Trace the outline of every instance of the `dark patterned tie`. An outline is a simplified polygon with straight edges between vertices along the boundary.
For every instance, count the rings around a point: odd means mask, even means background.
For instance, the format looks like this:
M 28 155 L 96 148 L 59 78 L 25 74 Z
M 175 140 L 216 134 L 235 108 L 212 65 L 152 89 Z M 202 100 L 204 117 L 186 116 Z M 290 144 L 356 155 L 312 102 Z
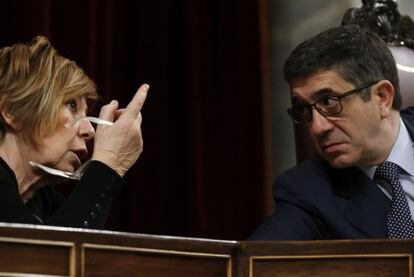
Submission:
M 414 238 L 414 228 L 406 196 L 404 191 L 399 181 L 399 166 L 391 162 L 386 161 L 385 163 L 377 167 L 374 177 L 374 179 L 383 179 L 391 185 L 392 189 L 392 200 L 391 209 L 387 217 L 387 233 L 389 238 L 397 239 L 404 238 Z

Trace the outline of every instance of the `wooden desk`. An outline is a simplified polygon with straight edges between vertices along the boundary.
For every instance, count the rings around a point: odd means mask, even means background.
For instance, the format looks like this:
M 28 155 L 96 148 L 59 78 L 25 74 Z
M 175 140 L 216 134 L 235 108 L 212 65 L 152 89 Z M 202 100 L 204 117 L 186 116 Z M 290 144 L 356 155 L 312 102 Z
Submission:
M 149 235 L 79 229 L 0 223 L 0 276 L 30 276 L 27 274 L 39 274 L 35 276 L 177 276 L 188 277 L 234 276 L 232 270 L 235 266 L 233 258 L 237 256 L 237 241 L 222 241 Z
M 241 242 L 240 247 L 241 248 L 240 255 L 242 259 L 239 263 L 240 271 L 244 273 L 241 276 L 261 277 L 266 276 L 377 276 L 413 276 L 413 271 L 412 267 L 413 263 L 412 257 L 414 253 L 414 240 L 338 240 L 336 241 L 279 242 Z
M 413 276 L 412 259 L 414 252 L 414 240 L 355 240 L 288 242 L 275 242 L 225 241 L 125 233 L 67 228 L 0 223 L 0 276 L 157 276 L 185 277 L 224 276 L 228 277 L 245 276 L 253 277 L 272 276 Z

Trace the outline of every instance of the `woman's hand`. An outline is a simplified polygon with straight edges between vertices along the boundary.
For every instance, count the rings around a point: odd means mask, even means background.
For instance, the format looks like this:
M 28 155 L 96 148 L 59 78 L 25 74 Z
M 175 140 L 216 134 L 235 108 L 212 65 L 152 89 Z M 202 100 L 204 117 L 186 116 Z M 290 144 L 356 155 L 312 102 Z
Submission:
M 141 110 L 146 98 L 149 87 L 150 86 L 144 83 L 138 90 L 131 101 L 125 109 L 118 109 L 118 102 L 114 100 L 101 108 L 100 114 L 100 118 L 106 120 L 114 122 L 112 126 L 104 125 L 98 125 L 96 130 L 93 155 L 91 160 L 97 160 L 103 162 L 117 172 L 122 177 L 138 159 L 143 149 L 143 142 L 141 130 L 141 123 L 142 121 Z

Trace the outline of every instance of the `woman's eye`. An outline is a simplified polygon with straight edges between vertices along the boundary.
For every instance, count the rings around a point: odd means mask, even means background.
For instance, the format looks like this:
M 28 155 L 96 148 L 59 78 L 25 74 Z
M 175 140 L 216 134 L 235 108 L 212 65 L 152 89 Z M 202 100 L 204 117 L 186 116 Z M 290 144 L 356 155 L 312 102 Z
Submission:
M 77 109 L 77 105 L 75 100 L 70 100 L 72 101 L 68 101 L 66 104 L 66 105 L 69 109 L 71 112 L 76 113 Z

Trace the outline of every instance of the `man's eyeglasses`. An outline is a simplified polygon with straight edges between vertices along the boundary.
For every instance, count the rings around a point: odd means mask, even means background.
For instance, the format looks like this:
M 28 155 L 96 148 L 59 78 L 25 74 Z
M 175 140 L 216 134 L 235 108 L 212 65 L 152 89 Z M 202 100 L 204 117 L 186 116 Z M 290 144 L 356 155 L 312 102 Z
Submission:
M 320 100 L 312 104 L 306 105 L 295 105 L 288 109 L 287 111 L 291 118 L 295 124 L 304 124 L 312 121 L 312 106 L 323 116 L 330 116 L 338 114 L 342 111 L 342 106 L 341 99 L 345 97 L 353 94 L 358 92 L 362 92 L 373 85 L 379 81 L 376 81 L 365 84 L 360 87 L 351 90 L 343 93 L 337 96 L 326 96 Z

